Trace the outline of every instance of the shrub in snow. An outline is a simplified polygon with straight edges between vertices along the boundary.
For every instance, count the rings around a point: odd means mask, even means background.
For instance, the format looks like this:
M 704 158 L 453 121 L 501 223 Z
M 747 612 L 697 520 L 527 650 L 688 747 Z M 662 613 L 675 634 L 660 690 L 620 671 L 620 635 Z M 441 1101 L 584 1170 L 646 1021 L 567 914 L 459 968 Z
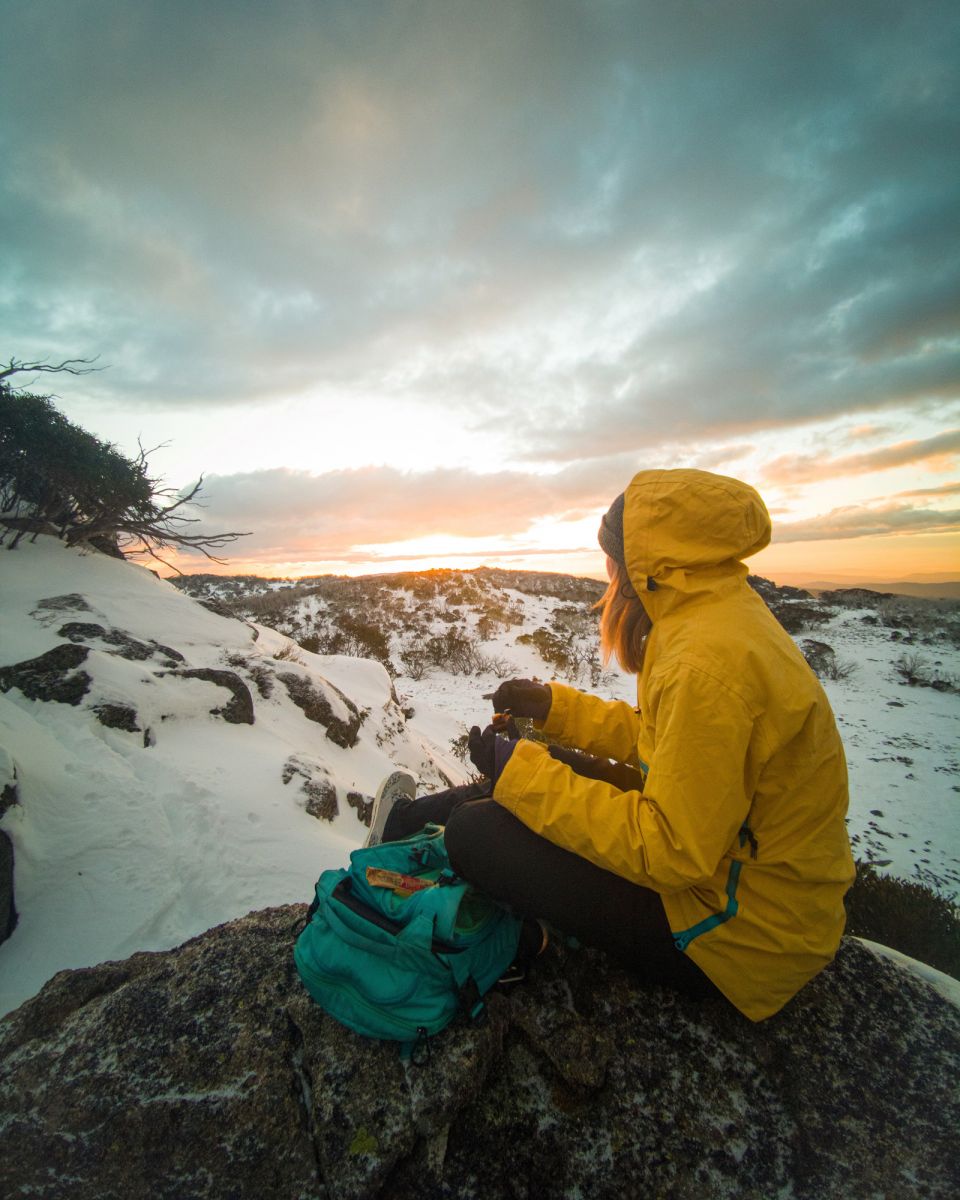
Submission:
M 434 665 L 456 675 L 467 675 L 476 673 L 481 668 L 482 658 L 477 641 L 467 633 L 459 629 L 449 628 L 443 635 L 430 638 L 425 648 L 428 659 Z
M 291 643 L 282 647 L 274 653 L 272 657 L 278 661 L 287 661 L 302 664 L 303 660 L 296 643 Z
M 855 670 L 854 664 L 844 663 L 837 659 L 835 652 L 832 647 L 825 643 L 812 639 L 804 639 L 800 644 L 800 648 L 806 660 L 819 678 L 834 681 L 839 681 L 849 678 Z
M 891 947 L 960 979 L 960 915 L 954 897 L 941 894 L 919 883 L 882 874 L 869 862 L 858 862 L 856 881 L 846 896 L 847 920 L 846 932 Z
M 789 601 L 782 603 L 770 603 L 769 606 L 773 614 L 788 633 L 795 634 L 812 627 L 816 627 L 829 621 L 831 617 L 830 612 L 814 603 Z
M 910 652 L 899 656 L 894 665 L 896 671 L 909 686 L 929 687 L 935 690 L 945 692 L 954 692 L 959 690 L 957 678 L 942 672 L 939 663 L 929 664 L 925 658 L 917 652 Z
M 410 678 L 418 681 L 423 678 L 430 666 L 431 661 L 425 649 L 419 643 L 405 647 L 400 653 L 399 658 L 404 671 Z

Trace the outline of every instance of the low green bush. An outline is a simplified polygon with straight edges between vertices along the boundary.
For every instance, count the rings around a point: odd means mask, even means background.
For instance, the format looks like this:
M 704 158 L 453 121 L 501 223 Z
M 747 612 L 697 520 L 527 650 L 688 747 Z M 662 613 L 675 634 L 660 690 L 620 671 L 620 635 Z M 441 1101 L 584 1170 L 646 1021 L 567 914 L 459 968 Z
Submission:
M 920 883 L 882 874 L 870 863 L 858 862 L 856 881 L 846 896 L 847 922 L 846 932 L 886 945 L 960 980 L 960 913 L 952 896 L 946 896 Z

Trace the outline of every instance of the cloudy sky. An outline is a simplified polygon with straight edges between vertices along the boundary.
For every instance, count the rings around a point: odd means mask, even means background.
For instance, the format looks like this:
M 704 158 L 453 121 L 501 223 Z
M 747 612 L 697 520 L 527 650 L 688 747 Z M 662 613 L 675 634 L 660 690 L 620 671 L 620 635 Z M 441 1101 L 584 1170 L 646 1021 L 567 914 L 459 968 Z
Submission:
M 98 358 L 99 373 L 40 381 L 71 419 L 130 453 L 147 446 L 154 472 L 177 488 L 204 474 L 209 527 L 254 531 L 231 549 L 229 569 L 289 574 L 491 562 L 598 573 L 597 516 L 640 467 L 697 466 L 750 480 L 774 513 L 776 543 L 753 563 L 772 578 L 960 574 L 960 7 L 952 0 L 383 0 L 4 0 L 0 63 L 0 358 Z

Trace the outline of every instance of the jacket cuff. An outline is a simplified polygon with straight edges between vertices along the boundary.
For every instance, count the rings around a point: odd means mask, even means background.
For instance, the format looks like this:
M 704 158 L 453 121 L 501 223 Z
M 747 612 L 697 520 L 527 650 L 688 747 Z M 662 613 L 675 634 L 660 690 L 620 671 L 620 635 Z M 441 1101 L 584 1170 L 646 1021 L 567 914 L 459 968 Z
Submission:
M 577 694 L 576 690 L 566 685 L 551 681 L 549 685 L 552 697 L 551 706 L 543 723 L 535 722 L 535 726 L 547 735 L 553 737 L 562 742 L 564 738 L 564 731 L 570 712 L 572 699 Z
M 512 751 L 502 772 L 498 774 L 494 787 L 493 799 L 515 815 L 523 796 L 533 777 L 541 765 L 546 752 L 545 746 L 525 738 L 513 743 Z

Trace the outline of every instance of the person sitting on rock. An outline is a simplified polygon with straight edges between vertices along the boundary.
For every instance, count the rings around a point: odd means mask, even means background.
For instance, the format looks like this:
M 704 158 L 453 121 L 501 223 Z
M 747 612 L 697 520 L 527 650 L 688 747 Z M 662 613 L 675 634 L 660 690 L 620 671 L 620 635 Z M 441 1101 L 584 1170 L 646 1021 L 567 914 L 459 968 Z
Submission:
M 470 756 L 487 781 L 415 799 L 409 775 L 388 790 L 374 819 L 374 837 L 390 840 L 415 833 L 429 820 L 445 825 L 450 863 L 463 878 L 519 912 L 602 950 L 645 981 L 697 997 L 722 996 L 755 1021 L 774 1014 L 835 956 L 845 924 L 843 897 L 855 875 L 845 822 L 848 794 L 844 751 L 827 697 L 796 646 L 748 583 L 744 559 L 769 544 L 771 521 L 758 492 L 743 482 L 696 469 L 640 471 L 604 515 L 599 532 L 610 581 L 600 605 L 603 654 L 637 676 L 638 705 L 598 698 L 557 682 L 509 679 L 492 695 L 495 709 L 530 719 L 555 746 L 501 734 L 504 721 L 470 731 Z

